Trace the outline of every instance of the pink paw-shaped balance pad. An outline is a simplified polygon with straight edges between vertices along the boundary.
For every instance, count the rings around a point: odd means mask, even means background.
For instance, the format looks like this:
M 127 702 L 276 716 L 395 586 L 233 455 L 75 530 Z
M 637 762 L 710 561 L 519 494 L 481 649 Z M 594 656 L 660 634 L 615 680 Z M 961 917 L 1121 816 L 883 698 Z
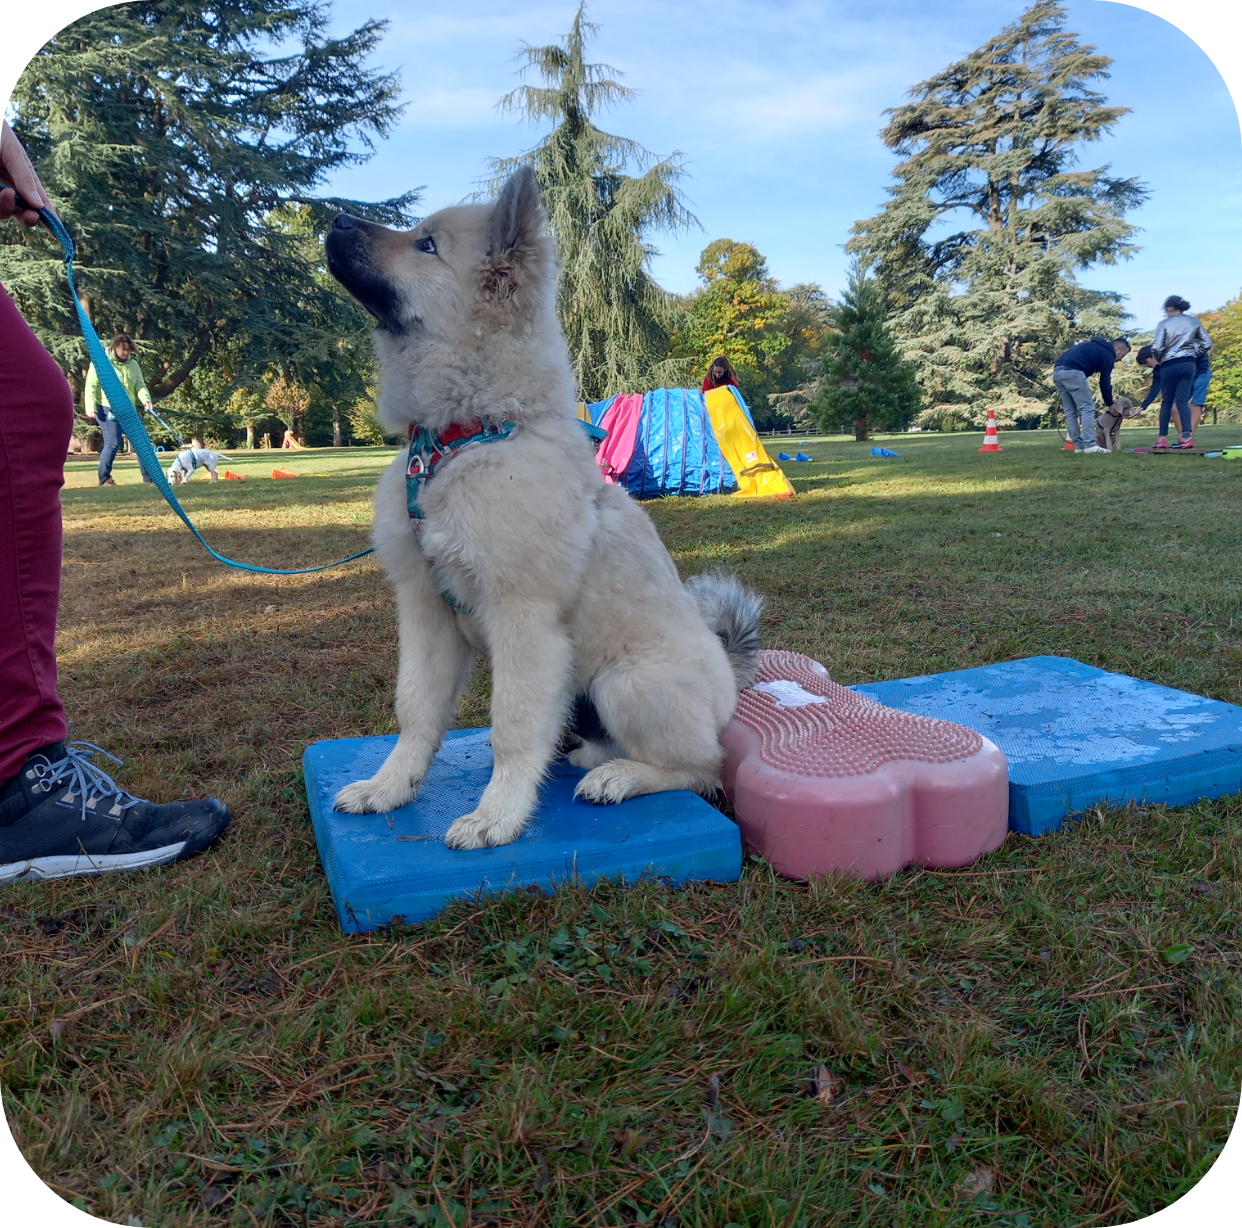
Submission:
M 912 863 L 937 868 L 959 867 L 1002 845 L 1008 829 L 1009 777 L 1004 754 L 994 743 L 962 725 L 888 708 L 835 682 L 821 664 L 794 652 L 763 650 L 755 685 L 741 692 L 736 712 L 721 738 L 725 751 L 723 782 L 747 847 L 765 858 L 781 875 L 798 880 L 839 870 L 873 880 L 885 877 Z

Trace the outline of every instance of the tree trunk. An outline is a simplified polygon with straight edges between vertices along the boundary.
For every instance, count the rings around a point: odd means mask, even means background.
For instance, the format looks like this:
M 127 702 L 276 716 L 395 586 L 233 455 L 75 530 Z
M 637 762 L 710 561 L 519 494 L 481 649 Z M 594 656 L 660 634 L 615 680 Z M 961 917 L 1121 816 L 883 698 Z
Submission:
M 245 445 L 247 449 L 252 450 L 255 448 L 255 427 L 253 423 L 246 423 L 246 441 Z
M 333 447 L 338 448 L 342 447 L 342 431 L 339 405 L 334 402 L 331 408 L 332 416 L 333 438 Z
M 203 437 L 197 434 L 193 434 L 191 440 L 191 444 L 194 448 L 205 449 L 205 443 Z
M 868 425 L 865 416 L 863 416 L 855 419 L 854 425 L 855 429 L 855 440 L 859 442 L 863 442 L 868 440 Z

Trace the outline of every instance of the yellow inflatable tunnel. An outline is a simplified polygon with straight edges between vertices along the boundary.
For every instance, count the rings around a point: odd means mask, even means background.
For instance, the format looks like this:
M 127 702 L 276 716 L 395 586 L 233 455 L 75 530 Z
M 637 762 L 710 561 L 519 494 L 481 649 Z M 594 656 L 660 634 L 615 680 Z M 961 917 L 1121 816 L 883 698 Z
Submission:
M 750 420 L 730 386 L 724 386 L 706 391 L 704 398 L 717 443 L 737 478 L 738 488 L 734 497 L 792 497 L 794 492 L 789 480 L 763 447 Z

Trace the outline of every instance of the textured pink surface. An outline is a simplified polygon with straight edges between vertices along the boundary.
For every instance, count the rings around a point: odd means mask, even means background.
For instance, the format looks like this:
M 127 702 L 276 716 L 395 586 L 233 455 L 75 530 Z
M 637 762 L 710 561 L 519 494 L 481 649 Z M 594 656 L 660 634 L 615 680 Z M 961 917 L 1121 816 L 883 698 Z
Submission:
M 1003 753 L 993 743 L 965 727 L 888 708 L 832 681 L 825 667 L 798 653 L 763 651 L 755 686 L 741 693 L 735 716 L 721 737 L 725 749 L 724 788 L 734 807 L 746 846 L 764 856 L 781 875 L 800 879 L 837 870 L 872 879 L 885 877 L 910 864 L 949 867 L 965 865 L 1001 845 L 1008 829 L 1008 772 Z

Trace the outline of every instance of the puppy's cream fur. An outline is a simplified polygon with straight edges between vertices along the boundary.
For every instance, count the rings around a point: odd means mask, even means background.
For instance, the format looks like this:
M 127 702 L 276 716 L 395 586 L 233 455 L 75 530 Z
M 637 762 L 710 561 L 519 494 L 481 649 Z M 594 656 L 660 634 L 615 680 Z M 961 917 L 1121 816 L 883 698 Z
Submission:
M 494 204 L 457 206 L 434 214 L 409 233 L 338 218 L 327 243 L 330 269 L 378 319 L 375 340 L 381 368 L 380 414 L 390 430 L 416 423 L 436 431 L 478 418 L 517 424 L 510 439 L 470 447 L 444 461 L 422 493 L 423 528 L 416 534 L 407 515 L 403 451 L 383 477 L 376 492 L 375 545 L 396 594 L 400 645 L 395 706 L 401 737 L 377 775 L 342 788 L 335 805 L 350 812 L 389 811 L 408 803 L 426 773 L 481 651 L 491 658 L 493 775 L 476 810 L 452 823 L 445 842 L 460 849 L 505 844 L 518 837 L 535 807 L 538 785 L 555 753 L 573 694 L 589 693 L 609 734 L 609 741 L 586 743 L 570 757 L 588 770 L 576 792 L 594 802 L 617 802 L 634 795 L 673 789 L 710 790 L 719 783 L 720 733 L 734 710 L 738 686 L 726 650 L 685 588 L 645 512 L 619 488 L 603 483 L 588 440 L 575 420 L 575 386 L 554 308 L 556 257 L 533 175 L 523 169 L 510 180 Z M 451 609 L 441 591 L 448 589 L 468 614 Z

